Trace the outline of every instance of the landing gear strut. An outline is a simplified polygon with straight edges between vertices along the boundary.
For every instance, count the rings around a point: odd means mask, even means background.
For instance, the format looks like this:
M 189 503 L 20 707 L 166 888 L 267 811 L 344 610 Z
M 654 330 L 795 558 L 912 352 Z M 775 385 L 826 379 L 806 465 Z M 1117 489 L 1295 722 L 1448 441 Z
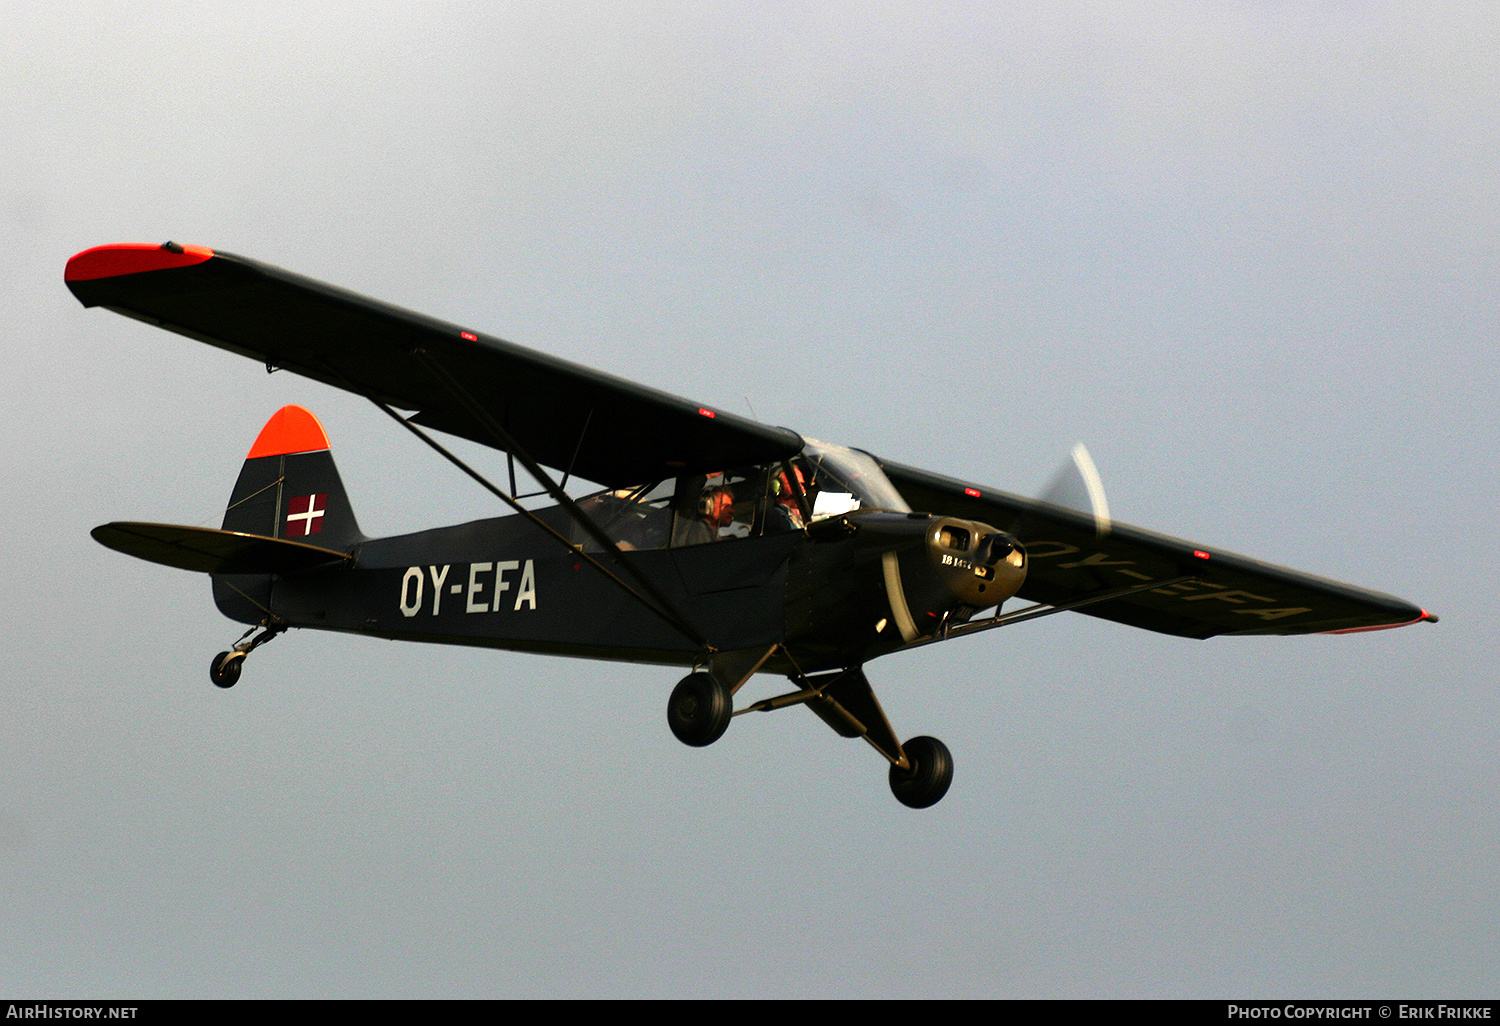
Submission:
M 790 677 L 799 690 L 749 704 L 739 712 L 768 712 L 796 705 L 805 705 L 843 738 L 863 738 L 890 763 L 889 780 L 894 797 L 909 808 L 922 809 L 935 805 L 947 794 L 953 779 L 953 759 L 947 747 L 934 737 L 918 736 L 901 745 L 859 665 L 812 676 L 796 673 Z M 709 746 L 723 735 L 732 716 L 734 688 L 723 683 L 723 677 L 742 683 L 762 665 L 775 649 L 755 659 L 742 659 L 737 663 L 724 658 L 713 664 L 713 672 L 696 671 L 679 681 L 668 702 L 668 721 L 673 734 L 685 744 L 696 747 Z
M 910 766 L 906 771 L 893 764 L 889 775 L 891 789 L 898 801 L 911 808 L 928 808 L 942 799 L 951 785 L 953 773 L 953 760 L 947 747 L 938 739 L 926 736 L 920 736 L 907 741 L 902 747 Z
M 673 734 L 686 745 L 700 748 L 712 744 L 724 734 L 733 712 L 733 700 L 730 690 L 711 673 L 701 671 L 687 675 L 674 689 L 668 703 L 668 722 Z
M 246 639 L 257 629 L 253 627 L 244 634 L 231 650 L 219 653 L 212 659 L 209 671 L 210 680 L 216 686 L 223 689 L 232 688 L 239 680 L 245 659 L 251 651 L 270 640 L 287 629 L 287 625 L 280 621 L 268 621 L 258 625 L 264 628 L 261 633 L 247 643 Z

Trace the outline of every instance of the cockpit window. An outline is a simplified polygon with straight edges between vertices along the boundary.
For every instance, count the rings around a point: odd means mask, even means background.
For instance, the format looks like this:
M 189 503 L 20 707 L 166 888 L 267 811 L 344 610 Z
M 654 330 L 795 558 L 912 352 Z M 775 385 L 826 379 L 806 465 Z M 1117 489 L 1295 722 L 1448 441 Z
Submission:
M 619 548 L 625 551 L 666 547 L 670 533 L 675 481 L 669 480 L 660 483 L 608 490 L 590 495 L 578 501 L 579 508 L 594 521 Z M 582 545 L 585 552 L 599 552 L 603 547 L 577 525 L 573 524 L 573 541 Z
M 672 541 L 673 546 L 684 546 L 758 535 L 766 473 L 764 468 L 752 468 L 678 478 Z
M 691 475 L 646 485 L 602 491 L 579 500 L 578 505 L 622 551 L 689 546 L 803 530 L 807 524 L 859 509 L 909 512 L 909 508 L 872 458 L 858 451 L 808 439 L 801 454 L 777 464 Z M 571 538 L 587 552 L 600 552 L 601 545 L 574 523 Z
M 816 521 L 858 509 L 910 512 L 910 508 L 874 460 L 865 453 L 807 438 L 803 453 L 795 459 L 806 475 L 805 487 L 811 506 L 812 520 Z

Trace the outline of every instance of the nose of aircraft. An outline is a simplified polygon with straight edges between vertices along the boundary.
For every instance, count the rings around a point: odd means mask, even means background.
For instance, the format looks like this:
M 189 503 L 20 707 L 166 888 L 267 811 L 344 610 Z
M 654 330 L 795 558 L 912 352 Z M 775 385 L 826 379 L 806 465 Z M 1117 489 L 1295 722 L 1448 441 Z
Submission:
M 1021 587 L 1026 575 L 1026 556 L 1024 550 L 1012 536 L 983 523 L 944 517 L 935 520 L 925 536 L 929 565 L 939 577 L 948 591 L 965 604 L 981 609 L 997 605 L 1013 595 Z

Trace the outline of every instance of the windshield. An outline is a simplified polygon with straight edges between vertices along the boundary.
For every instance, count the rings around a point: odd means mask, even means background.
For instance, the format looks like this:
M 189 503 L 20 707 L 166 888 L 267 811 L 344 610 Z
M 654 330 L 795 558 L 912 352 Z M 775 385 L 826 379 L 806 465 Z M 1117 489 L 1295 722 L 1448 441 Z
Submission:
M 801 458 L 807 474 L 806 490 L 812 507 L 812 520 L 816 521 L 858 509 L 910 512 L 910 508 L 873 459 L 865 453 L 807 438 Z

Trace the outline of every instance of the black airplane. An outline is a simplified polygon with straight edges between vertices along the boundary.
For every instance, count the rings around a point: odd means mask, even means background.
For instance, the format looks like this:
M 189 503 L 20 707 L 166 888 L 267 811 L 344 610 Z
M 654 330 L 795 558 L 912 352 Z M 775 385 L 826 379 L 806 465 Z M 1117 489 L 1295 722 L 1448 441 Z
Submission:
M 65 282 L 84 306 L 107 309 L 364 396 L 510 507 L 510 515 L 384 539 L 361 534 L 318 420 L 301 406 L 278 410 L 255 440 L 230 497 L 221 530 L 117 521 L 92 531 L 101 544 L 147 560 L 209 574 L 218 609 L 251 629 L 210 664 L 213 684 L 232 688 L 250 651 L 291 627 L 686 667 L 667 704 L 670 729 L 688 746 L 711 745 L 737 713 L 806 705 L 843 737 L 862 737 L 890 763 L 889 782 L 898 801 L 918 809 L 938 803 L 952 783 L 952 757 L 944 744 L 928 736 L 900 742 L 865 677 L 864 665 L 880 656 L 1069 610 L 1179 637 L 1360 632 L 1438 619 L 1405 601 L 1112 522 L 1098 501 L 1084 509 L 1021 497 L 770 427 L 234 255 L 172 243 L 100 246 L 68 261 Z M 467 438 L 506 453 L 506 482 L 497 485 L 449 451 L 431 431 Z M 734 710 L 734 694 L 757 672 L 787 677 L 793 690 Z M 537 486 L 528 496 L 517 487 L 517 463 Z M 603 487 L 576 499 L 576 478 Z M 1001 613 L 1012 596 L 1033 604 Z

